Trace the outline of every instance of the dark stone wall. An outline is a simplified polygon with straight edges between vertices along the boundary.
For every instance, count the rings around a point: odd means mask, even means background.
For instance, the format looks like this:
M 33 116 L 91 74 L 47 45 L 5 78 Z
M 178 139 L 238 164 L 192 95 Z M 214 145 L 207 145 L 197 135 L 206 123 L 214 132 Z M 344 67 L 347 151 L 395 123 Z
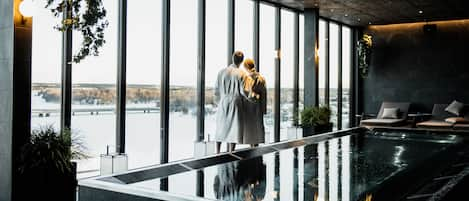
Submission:
M 367 78 L 363 79 L 362 91 L 361 95 L 364 113 L 377 113 L 382 101 L 403 101 L 412 103 L 411 112 L 430 112 L 434 103 L 448 103 L 456 99 L 465 103 L 469 103 L 469 20 L 452 21 L 430 23 L 438 25 L 435 32 L 424 32 L 422 23 L 418 23 L 395 25 L 372 26 L 365 30 L 365 33 L 371 34 L 373 38 L 373 43 L 370 70 Z

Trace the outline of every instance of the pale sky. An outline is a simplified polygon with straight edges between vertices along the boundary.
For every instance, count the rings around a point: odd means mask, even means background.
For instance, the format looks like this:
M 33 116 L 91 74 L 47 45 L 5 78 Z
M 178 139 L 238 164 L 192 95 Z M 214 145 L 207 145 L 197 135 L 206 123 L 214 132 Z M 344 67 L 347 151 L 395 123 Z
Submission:
M 128 2 L 127 84 L 160 84 L 161 58 L 161 1 L 149 0 L 132 0 Z M 171 22 L 170 81 L 171 85 L 196 86 L 197 68 L 197 0 L 171 0 Z M 48 9 L 44 9 L 42 5 L 38 5 L 33 20 L 33 45 L 32 64 L 33 82 L 39 82 L 60 83 L 61 46 L 62 40 L 61 34 L 52 28 L 57 22 Z M 106 44 L 102 47 L 100 56 L 87 58 L 79 64 L 73 64 L 73 83 L 115 83 L 117 76 L 117 0 L 104 0 L 109 26 L 105 33 Z M 206 7 L 206 87 L 213 86 L 215 81 L 218 70 L 226 66 L 227 33 L 227 0 L 207 0 Z M 261 61 L 256 61 L 267 80 L 268 87 L 273 87 L 274 71 L 274 57 L 275 53 L 274 44 L 274 17 L 275 11 L 273 7 L 261 4 L 260 45 L 260 52 Z M 253 27 L 252 20 L 253 16 L 252 11 L 253 2 L 249 0 L 238 0 L 236 5 L 235 32 L 235 49 L 243 51 L 246 58 L 252 58 L 252 37 Z M 281 86 L 290 89 L 293 85 L 293 24 L 294 16 L 292 12 L 282 9 L 281 78 Z M 331 75 L 331 87 L 337 86 L 337 54 L 332 49 L 337 46 L 337 26 L 331 25 Z M 74 31 L 74 50 L 77 50 L 82 37 Z M 344 51 L 344 74 L 350 72 L 345 70 L 351 56 Z M 301 16 L 300 25 L 300 34 L 303 29 L 303 19 Z M 344 36 L 344 45 L 350 43 L 350 39 Z M 325 26 L 320 27 L 320 37 Z M 304 52 L 300 49 L 300 61 Z M 348 87 L 348 76 L 344 88 Z M 344 34 L 350 31 L 343 29 Z M 299 66 L 304 66 L 302 60 Z M 325 85 L 320 82 L 320 88 Z

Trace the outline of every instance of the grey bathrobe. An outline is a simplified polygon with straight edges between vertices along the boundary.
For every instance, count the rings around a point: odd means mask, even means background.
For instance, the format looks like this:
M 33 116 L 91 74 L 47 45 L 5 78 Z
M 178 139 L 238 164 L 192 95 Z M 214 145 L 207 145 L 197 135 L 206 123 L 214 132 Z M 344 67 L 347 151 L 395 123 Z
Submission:
M 249 92 L 249 99 L 243 104 L 245 113 L 249 114 L 244 117 L 243 135 L 243 144 L 255 144 L 264 143 L 265 139 L 265 134 L 263 116 L 266 112 L 266 103 L 267 99 L 266 94 L 266 83 L 264 77 L 254 70 L 253 72 L 248 73 L 249 79 L 245 79 L 245 90 Z
M 215 99 L 218 103 L 216 118 L 216 135 L 215 140 L 219 142 L 239 143 L 243 143 L 243 104 L 247 96 L 244 90 L 244 79 L 247 77 L 245 72 L 232 64 L 226 68 L 223 69 L 218 73 L 217 80 L 215 84 Z

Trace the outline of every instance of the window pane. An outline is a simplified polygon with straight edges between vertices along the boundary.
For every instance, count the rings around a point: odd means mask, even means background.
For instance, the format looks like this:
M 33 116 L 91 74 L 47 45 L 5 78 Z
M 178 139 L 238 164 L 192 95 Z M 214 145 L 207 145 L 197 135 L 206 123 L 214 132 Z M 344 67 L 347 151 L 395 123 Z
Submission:
M 330 41 L 330 48 L 329 52 L 330 56 L 330 73 L 329 77 L 330 85 L 330 108 L 332 113 L 331 120 L 331 121 L 334 125 L 334 130 L 337 130 L 337 100 L 338 78 L 338 53 L 339 49 L 338 45 L 338 30 L 339 26 L 337 24 L 331 23 L 330 24 L 330 31 L 329 29 L 330 35 L 329 39 Z
M 280 123 L 281 133 L 281 140 L 284 140 L 288 138 L 287 133 L 287 128 L 292 126 L 293 120 L 293 90 L 294 68 L 294 13 L 286 10 L 281 10 L 281 73 L 280 84 L 281 88 L 280 99 L 280 106 L 281 110 L 280 113 L 281 119 Z
M 327 50 L 326 45 L 327 47 L 326 28 L 326 23 L 324 20 L 320 20 L 319 23 L 319 104 L 322 105 L 326 104 L 325 96 L 326 74 L 326 54 Z
M 31 128 L 36 129 L 44 126 L 51 125 L 58 130 L 60 127 L 60 107 L 61 89 L 60 90 L 61 77 L 62 33 L 52 28 L 61 21 L 54 17 L 48 9 L 43 9 L 41 4 L 36 4 L 36 11 L 33 22 L 32 31 L 32 73 L 31 122 Z
M 133 0 L 128 2 L 127 13 L 127 72 L 126 139 L 126 151 L 128 155 L 129 167 L 131 169 L 151 165 L 158 164 L 160 155 L 160 106 L 159 102 L 160 98 L 161 62 L 161 13 L 161 1 L 147 0 Z M 143 19 L 152 19 L 152 23 L 149 23 Z
M 72 98 L 72 131 L 78 132 L 83 138 L 91 158 L 87 160 L 80 160 L 78 163 L 78 171 L 91 170 L 99 170 L 99 155 L 106 153 L 106 146 L 110 146 L 111 151 L 115 150 L 115 128 L 116 117 L 114 112 L 116 105 L 116 94 L 117 46 L 117 27 L 118 1 L 103 1 L 104 6 L 107 11 L 107 18 L 109 22 L 109 27 L 104 31 L 106 42 L 100 51 L 100 55 L 96 57 L 91 56 L 73 65 L 72 79 L 73 83 Z M 83 39 L 80 32 L 74 31 L 73 50 L 75 55 L 81 46 Z
M 275 67 L 274 63 L 275 59 L 275 45 L 274 47 L 275 39 L 275 8 L 271 6 L 260 4 L 260 58 L 259 65 L 260 73 L 264 76 L 266 80 L 267 96 L 267 113 L 264 117 L 265 131 L 266 135 L 265 139 L 266 143 L 274 141 L 274 124 L 273 109 L 275 73 Z
M 227 66 L 227 25 L 227 0 L 207 0 L 206 5 L 206 39 L 205 84 L 205 135 L 206 139 L 214 140 L 216 125 L 216 104 L 214 101 L 214 88 L 217 77 L 218 71 Z
M 250 0 L 237 0 L 235 7 L 235 50 L 243 51 L 245 58 L 253 58 L 253 49 L 252 51 L 253 43 L 253 10 L 254 2 Z
M 349 118 L 350 112 L 349 114 L 350 104 L 350 96 L 351 92 L 350 85 L 351 61 L 351 30 L 349 27 L 343 26 L 342 33 L 342 86 L 343 90 L 342 95 L 343 104 L 342 105 L 342 129 L 350 127 L 349 122 Z
M 169 129 L 169 160 L 172 161 L 193 157 L 194 144 L 196 133 L 196 98 L 197 74 L 197 1 L 189 0 L 171 0 L 171 6 L 170 67 L 170 106 Z

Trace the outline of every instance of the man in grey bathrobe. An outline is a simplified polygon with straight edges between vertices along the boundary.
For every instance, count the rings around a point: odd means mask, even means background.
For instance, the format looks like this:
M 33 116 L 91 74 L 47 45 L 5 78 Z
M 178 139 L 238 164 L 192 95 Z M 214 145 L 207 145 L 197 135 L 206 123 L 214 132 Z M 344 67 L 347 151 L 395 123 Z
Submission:
M 227 67 L 219 71 L 215 87 L 215 99 L 218 103 L 216 118 L 216 135 L 215 140 L 217 143 L 216 149 L 217 153 L 220 153 L 221 142 L 227 142 L 227 151 L 232 151 L 235 149 L 236 143 L 243 143 L 243 104 L 244 100 L 247 96 L 244 90 L 244 82 L 247 74 L 241 69 L 238 69 L 244 58 L 243 52 L 235 51 L 232 58 L 233 63 Z

